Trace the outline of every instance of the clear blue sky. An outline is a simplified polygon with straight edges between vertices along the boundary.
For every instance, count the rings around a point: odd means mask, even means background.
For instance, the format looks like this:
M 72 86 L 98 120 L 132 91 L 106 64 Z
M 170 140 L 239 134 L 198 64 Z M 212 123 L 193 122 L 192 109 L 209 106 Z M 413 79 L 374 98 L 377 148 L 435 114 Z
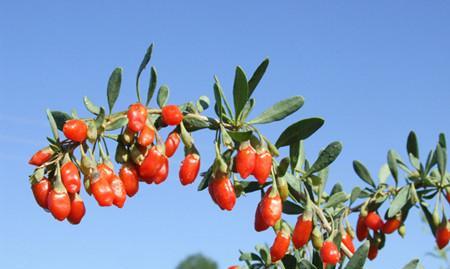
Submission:
M 175 168 L 166 183 L 160 186 L 143 186 L 136 197 L 128 201 L 123 209 L 99 208 L 90 197 L 83 195 L 87 204 L 87 214 L 81 226 L 75 226 L 55 221 L 36 206 L 30 191 L 27 177 L 33 169 L 26 164 L 31 154 L 46 143 L 45 137 L 50 135 L 44 112 L 47 107 L 68 111 L 74 107 L 83 115 L 82 96 L 87 95 L 96 102 L 105 104 L 105 90 L 108 77 L 115 66 L 122 66 L 124 70 L 122 93 L 117 107 L 122 109 L 135 100 L 134 85 L 135 74 L 142 56 L 150 42 L 155 42 L 153 64 L 157 66 L 160 80 L 172 87 L 170 102 L 181 103 L 205 94 L 212 97 L 212 76 L 218 74 L 229 94 L 235 65 L 240 64 L 250 74 L 264 57 L 269 56 L 272 63 L 256 94 L 258 106 L 253 116 L 277 100 L 292 95 L 304 95 L 306 102 L 301 111 L 282 124 L 274 124 L 262 129 L 274 140 L 283 126 L 302 117 L 323 116 L 326 120 L 325 126 L 307 142 L 307 154 L 314 159 L 318 150 L 334 140 L 344 141 L 344 151 L 331 170 L 331 182 L 343 181 L 347 191 L 353 186 L 362 184 L 354 174 L 351 165 L 352 160 L 359 159 L 375 174 L 385 161 L 387 149 L 394 148 L 404 154 L 406 136 L 411 129 L 416 130 L 424 153 L 434 145 L 439 131 L 450 135 L 449 117 L 450 113 L 450 1 L 300 1 L 289 1 L 197 1 L 76 1 L 71 4 L 60 1 L 1 1 L 0 6 L 0 85 L 2 96 L 0 100 L 0 166 L 2 173 L 2 186 L 0 190 L 0 268 L 121 268 L 172 268 L 187 254 L 202 252 L 218 261 L 222 269 L 237 262 L 239 248 L 250 251 L 256 243 L 273 241 L 271 232 L 257 234 L 253 230 L 253 217 L 257 194 L 240 200 L 232 213 L 221 212 L 211 201 L 207 192 L 197 193 L 196 186 L 180 187 Z M 407 223 L 408 234 L 402 241 L 397 234 L 390 237 L 378 260 L 369 264 L 368 268 L 390 267 L 398 269 L 413 257 L 422 257 L 427 268 L 437 268 L 436 262 L 425 255 L 435 244 L 415 209 Z M 212 157 L 212 135 L 203 131 L 194 136 L 202 151 L 205 167 Z M 171 164 L 177 168 L 182 156 L 178 153 Z

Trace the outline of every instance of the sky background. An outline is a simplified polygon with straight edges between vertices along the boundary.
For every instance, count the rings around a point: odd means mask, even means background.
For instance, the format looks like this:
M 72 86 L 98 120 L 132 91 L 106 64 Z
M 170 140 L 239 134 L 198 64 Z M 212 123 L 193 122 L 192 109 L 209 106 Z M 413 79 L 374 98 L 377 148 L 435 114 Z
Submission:
M 250 119 L 275 102 L 292 95 L 305 96 L 305 105 L 298 113 L 283 122 L 264 126 L 262 131 L 274 141 L 284 127 L 300 118 L 319 116 L 326 118 L 325 126 L 306 142 L 308 156 L 313 160 L 320 149 L 336 139 L 344 143 L 343 153 L 331 167 L 329 183 L 343 182 L 346 191 L 363 184 L 354 174 L 351 163 L 355 159 L 363 161 L 374 175 L 385 161 L 388 149 L 395 148 L 405 157 L 405 143 L 408 132 L 413 129 L 418 133 L 422 156 L 434 146 L 440 131 L 450 135 L 450 1 L 441 1 L 216 1 L 70 1 L 19 1 L 0 1 L 0 141 L 0 167 L 3 179 L 0 194 L 0 268 L 110 268 L 172 268 L 187 255 L 200 252 L 218 261 L 221 269 L 237 263 L 238 249 L 251 250 L 255 244 L 274 240 L 272 232 L 256 233 L 253 229 L 254 208 L 258 200 L 256 193 L 240 199 L 232 212 L 221 212 L 206 192 L 196 192 L 197 183 L 183 188 L 178 179 L 178 165 L 182 158 L 181 150 L 171 161 L 173 169 L 167 182 L 159 186 L 142 185 L 137 197 L 128 200 L 124 208 L 99 208 L 93 199 L 83 192 L 88 212 L 80 226 L 55 221 L 35 204 L 28 181 L 32 168 L 26 163 L 33 152 L 44 146 L 50 133 L 45 114 L 46 108 L 68 111 L 75 107 L 81 115 L 86 115 L 81 98 L 87 94 L 95 103 L 106 105 L 105 93 L 108 76 L 117 65 L 124 68 L 122 92 L 116 107 L 122 110 L 135 101 L 134 84 L 137 68 L 148 45 L 155 42 L 152 64 L 158 68 L 159 80 L 171 87 L 170 103 L 182 103 L 206 95 L 212 97 L 213 74 L 219 76 L 227 94 L 230 95 L 235 65 L 241 65 L 249 76 L 264 57 L 271 57 L 269 69 L 256 92 L 256 108 Z M 420 257 L 427 268 L 437 268 L 439 263 L 424 254 L 434 248 L 434 239 L 419 218 L 418 210 L 414 210 L 407 222 L 407 236 L 402 241 L 397 234 L 391 236 L 376 261 L 368 263 L 367 268 L 400 268 L 414 257 Z M 198 132 L 194 136 L 202 152 L 203 168 L 212 161 L 212 133 Z

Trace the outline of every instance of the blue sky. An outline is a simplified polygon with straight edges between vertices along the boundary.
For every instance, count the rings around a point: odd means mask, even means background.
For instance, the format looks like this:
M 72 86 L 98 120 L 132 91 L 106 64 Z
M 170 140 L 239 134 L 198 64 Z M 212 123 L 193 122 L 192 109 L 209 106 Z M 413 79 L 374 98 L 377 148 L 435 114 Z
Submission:
M 123 209 L 97 207 L 92 199 L 83 193 L 87 206 L 87 214 L 81 226 L 58 223 L 36 206 L 30 191 L 27 177 L 33 169 L 26 164 L 30 155 L 45 144 L 45 137 L 50 135 L 44 112 L 47 107 L 68 111 L 75 107 L 83 116 L 82 96 L 87 95 L 97 103 L 106 104 L 105 93 L 108 76 L 117 65 L 124 68 L 122 91 L 117 108 L 122 109 L 135 100 L 134 85 L 135 74 L 142 56 L 150 42 L 155 42 L 153 63 L 157 67 L 160 81 L 171 87 L 170 103 L 181 103 L 205 95 L 212 97 L 212 77 L 217 74 L 229 94 L 235 66 L 239 64 L 250 74 L 266 55 L 271 59 L 269 70 L 256 93 L 256 107 L 253 116 L 276 101 L 291 95 L 303 95 L 306 101 L 302 110 L 282 123 L 265 126 L 262 131 L 274 140 L 284 126 L 301 118 L 320 115 L 326 119 L 324 127 L 307 141 L 307 155 L 314 159 L 319 149 L 336 140 L 343 141 L 344 151 L 332 167 L 330 182 L 342 182 L 348 192 L 354 186 L 363 184 L 354 174 L 351 165 L 352 160 L 359 159 L 375 174 L 385 161 L 387 149 L 395 148 L 404 156 L 406 136 L 412 128 L 417 132 L 423 154 L 433 147 L 439 132 L 450 134 L 449 116 L 450 80 L 450 2 L 443 1 L 348 1 L 225 1 L 214 3 L 210 1 L 78 1 L 71 3 L 60 1 L 1 1 L 0 7 L 0 81 L 2 97 L 0 101 L 0 165 L 3 181 L 0 191 L 0 268 L 118 268 L 174 268 L 178 261 L 191 253 L 202 252 L 218 261 L 221 268 L 237 263 L 238 249 L 251 250 L 256 243 L 272 242 L 274 234 L 253 232 L 253 216 L 258 197 L 254 194 L 240 200 L 232 213 L 221 212 L 211 201 L 206 192 L 198 193 L 195 186 L 183 187 L 179 184 L 176 169 L 172 170 L 169 180 L 161 186 L 143 186 L 136 197 L 128 201 Z M 424 254 L 434 247 L 434 241 L 415 209 L 407 223 L 408 236 L 402 241 L 398 235 L 392 235 L 376 261 L 368 264 L 367 269 L 389 264 L 389 268 L 399 268 L 414 257 L 422 257 L 427 268 L 436 268 L 438 263 Z M 212 134 L 202 131 L 194 136 L 203 154 L 203 165 L 212 161 Z M 170 163 L 177 168 L 182 156 L 178 153 Z

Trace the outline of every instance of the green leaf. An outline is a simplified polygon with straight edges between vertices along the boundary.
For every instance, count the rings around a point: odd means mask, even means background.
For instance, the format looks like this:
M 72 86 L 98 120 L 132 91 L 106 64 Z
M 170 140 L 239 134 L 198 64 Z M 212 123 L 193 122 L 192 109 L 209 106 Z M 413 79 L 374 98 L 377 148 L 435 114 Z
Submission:
M 220 99 L 223 100 L 224 103 L 229 117 L 234 118 L 233 115 L 230 105 L 225 96 L 223 92 L 223 90 L 219 80 L 218 80 L 217 76 L 214 76 L 215 83 L 214 86 L 215 96 L 216 94 L 216 90 L 220 96 Z M 216 105 L 218 100 L 216 96 Z M 221 105 L 222 107 L 222 104 Z
M 56 124 L 57 129 L 62 131 L 64 125 L 67 120 L 72 119 L 72 117 L 66 113 L 65 112 L 57 111 L 51 111 L 52 116 Z
M 394 217 L 397 213 L 401 211 L 402 208 L 406 205 L 410 198 L 410 185 L 406 185 L 400 190 L 392 202 L 388 210 L 388 218 L 390 218 Z
M 96 115 L 98 115 L 100 111 L 100 107 L 97 106 L 93 104 L 91 100 L 86 96 L 84 96 L 83 101 L 84 104 L 87 110 Z
M 446 146 L 447 142 L 446 144 L 446 138 L 444 133 L 440 133 L 439 136 L 439 145 L 444 149 L 448 148 Z
M 105 111 L 103 107 L 100 107 L 100 110 L 99 114 L 95 120 L 95 123 L 98 130 L 103 125 L 105 118 Z
M 206 128 L 211 128 L 212 126 L 210 122 L 204 121 L 197 118 L 186 115 L 183 119 L 183 123 L 188 131 L 190 132 Z
M 331 143 L 322 151 L 320 153 L 318 158 L 309 169 L 306 174 L 306 176 L 308 176 L 325 168 L 329 166 L 338 156 L 342 150 L 342 145 L 341 143 L 336 141 Z
M 243 190 L 245 193 L 249 193 L 260 190 L 262 188 L 266 185 L 269 183 L 267 183 L 263 186 L 260 185 L 259 182 L 255 181 L 241 181 L 239 182 L 243 189 Z
M 243 142 L 249 140 L 251 137 L 253 132 L 251 131 L 228 131 L 228 133 L 231 137 L 234 140 L 239 142 Z
M 316 269 L 319 267 L 317 267 L 308 260 L 307 259 L 303 259 L 299 262 L 298 266 L 299 264 L 299 269 Z M 320 268 L 322 268 L 321 266 Z
M 128 118 L 126 117 L 118 117 L 120 118 L 116 118 L 112 121 L 107 124 L 105 130 L 109 131 L 114 130 L 120 129 L 121 128 L 128 124 Z
M 269 64 L 269 59 L 267 58 L 262 61 L 262 62 L 257 68 L 248 82 L 249 94 L 250 97 L 254 91 L 262 78 Z
M 238 120 L 240 122 L 244 122 L 252 110 L 255 104 L 255 100 L 256 99 L 252 98 L 248 100 L 245 105 L 241 112 L 240 116 Z
M 389 150 L 387 158 L 387 161 L 391 174 L 393 177 L 396 184 L 397 186 L 398 184 L 398 174 L 397 161 L 395 155 L 395 153 L 391 150 Z
M 348 200 L 348 197 L 346 193 L 344 192 L 337 192 L 330 197 L 326 203 L 325 202 L 324 208 L 334 207 Z
M 270 264 L 271 262 L 270 253 L 268 247 L 264 245 L 258 244 L 260 245 L 256 245 L 256 249 L 259 253 L 261 257 L 266 264 Z
M 436 154 L 438 169 L 441 176 L 441 177 L 445 177 L 446 167 L 447 158 L 445 150 L 438 144 L 436 148 Z
M 324 124 L 324 120 L 321 118 L 307 118 L 309 119 L 304 119 L 297 122 L 291 125 L 284 130 L 279 137 L 275 145 L 279 148 L 285 146 L 295 143 L 301 140 L 304 140 L 309 137 L 313 134 Z
M 57 125 L 53 116 L 50 110 L 48 109 L 47 108 L 46 112 L 48 120 L 50 124 L 51 130 L 53 134 L 53 136 L 55 140 L 59 140 L 59 137 Z
M 212 174 L 212 165 L 203 175 L 203 177 L 199 185 L 198 186 L 197 190 L 200 191 L 201 191 L 207 188 Z
M 157 103 L 160 108 L 164 107 L 167 103 L 167 102 L 169 95 L 169 89 L 166 85 L 162 85 L 159 89 L 157 97 Z
M 141 100 L 139 88 L 139 81 L 142 71 L 145 69 L 151 58 L 153 46 L 153 44 L 151 44 L 148 48 L 140 65 L 138 71 L 136 79 L 136 91 L 139 103 Z
M 249 89 L 247 80 L 246 76 L 244 72 L 240 66 L 237 66 L 236 69 L 233 89 L 233 93 L 236 121 L 246 103 L 249 98 Z
M 297 260 L 296 259 L 293 255 L 288 254 L 283 257 L 282 262 L 285 269 L 296 269 Z
M 367 241 L 358 248 L 349 261 L 346 266 L 345 269 L 362 269 L 366 261 L 366 259 L 368 255 L 370 245 L 369 241 Z
M 382 165 L 379 171 L 378 176 L 378 177 L 380 184 L 382 184 L 386 183 L 387 179 L 388 178 L 390 174 L 390 170 L 388 164 L 383 164 L 385 165 Z
M 416 269 L 420 268 L 418 266 L 420 265 L 419 260 L 420 259 L 415 259 L 411 261 L 402 268 L 403 269 Z
M 294 171 L 298 171 L 302 169 L 305 161 L 304 143 L 302 139 L 301 141 L 291 144 L 289 148 L 289 151 L 291 163 L 291 170 Z
M 422 203 L 419 203 L 423 213 L 426 218 L 428 224 L 433 235 L 434 233 L 435 235 L 436 228 L 433 223 L 433 218 L 431 213 L 428 209 L 424 203 L 420 202 Z
M 418 159 L 419 157 L 419 151 L 417 138 L 416 134 L 412 131 L 411 131 L 408 136 L 407 141 L 407 151 L 410 155 L 411 154 Z
M 354 203 L 359 197 L 361 193 L 361 189 L 359 187 L 355 187 L 355 189 L 354 187 L 351 193 L 350 200 L 350 205 Z
M 298 215 L 302 213 L 303 211 L 302 207 L 288 200 L 287 200 L 283 202 L 283 206 L 282 209 L 283 213 L 290 215 Z
M 268 123 L 281 120 L 295 112 L 303 106 L 304 102 L 303 97 L 299 96 L 294 96 L 278 102 L 271 107 L 249 122 L 249 124 L 261 124 Z
M 374 181 L 373 180 L 369 172 L 365 166 L 360 162 L 356 160 L 354 161 L 353 162 L 353 166 L 354 170 L 359 177 L 364 181 L 370 185 L 374 187 L 375 187 Z
M 122 78 L 122 68 L 116 68 L 112 73 L 110 76 L 108 83 L 107 90 L 107 96 L 110 115 L 111 113 L 114 105 L 119 95 L 120 91 L 121 84 Z
M 146 105 L 148 106 L 154 94 L 155 88 L 156 90 L 157 82 L 157 74 L 156 69 L 152 66 L 151 68 L 151 72 L 149 85 L 147 95 Z
M 234 148 L 234 143 L 231 137 L 228 133 L 228 131 L 222 126 L 224 125 L 220 125 L 222 140 L 223 145 L 226 147 L 231 149 Z
M 210 104 L 210 101 L 208 97 L 206 96 L 200 96 L 197 102 L 197 108 L 198 112 L 202 112 L 208 108 Z
M 286 180 L 290 189 L 289 188 L 289 192 L 294 194 L 298 194 L 302 193 L 301 190 L 300 180 L 290 173 L 288 171 L 284 176 L 284 177 Z

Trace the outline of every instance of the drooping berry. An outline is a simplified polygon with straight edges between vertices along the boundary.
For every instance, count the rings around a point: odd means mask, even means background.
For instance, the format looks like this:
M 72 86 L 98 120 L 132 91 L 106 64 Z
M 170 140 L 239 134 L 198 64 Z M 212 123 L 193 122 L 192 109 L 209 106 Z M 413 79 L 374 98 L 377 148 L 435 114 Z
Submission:
M 298 249 L 302 247 L 308 243 L 310 239 L 313 227 L 311 212 L 306 213 L 305 211 L 305 214 L 299 216 L 293 232 L 292 240 L 295 248 Z
M 139 187 L 139 181 L 137 169 L 135 165 L 131 163 L 127 163 L 123 164 L 119 172 L 119 176 L 122 181 L 124 185 L 125 190 L 128 196 L 131 197 L 135 195 L 138 191 Z
M 241 178 L 245 179 L 254 172 L 256 157 L 256 152 L 250 143 L 243 143 L 240 147 L 235 159 L 235 161 L 236 171 L 240 174 Z
M 180 139 L 180 135 L 176 132 L 171 132 L 168 136 L 165 142 L 165 155 L 170 158 L 171 157 L 173 156 L 177 149 L 180 143 L 181 137 Z
M 195 153 L 191 153 L 191 154 L 186 155 L 185 159 L 182 161 L 181 166 L 179 171 L 179 175 L 180 181 L 182 185 L 187 185 L 193 183 L 198 174 L 200 167 L 200 157 L 199 155 Z
M 265 223 L 262 217 L 260 208 L 261 202 L 257 206 L 255 214 L 254 229 L 258 232 L 260 232 L 268 229 L 270 226 Z
M 439 249 L 443 249 L 449 243 L 450 237 L 450 226 L 449 228 L 450 221 L 446 222 L 448 223 L 445 222 L 440 225 L 435 231 L 436 243 Z
M 68 160 L 61 168 L 61 173 L 62 181 L 64 185 L 67 190 L 67 192 L 71 193 L 71 194 L 79 192 L 81 187 L 81 180 L 79 171 L 77 167 L 73 162 L 69 161 Z
M 51 190 L 48 196 L 48 208 L 51 213 L 56 220 L 62 221 L 68 217 L 70 213 L 71 209 L 71 204 L 70 199 L 67 192 L 63 191 L 60 191 L 56 189 L 52 189 L 54 190 Z
M 271 259 L 272 263 L 274 263 L 280 260 L 285 256 L 290 244 L 290 236 L 288 232 L 283 230 L 282 230 L 277 233 L 277 234 L 275 239 L 270 249 Z
M 355 247 L 353 242 L 353 238 L 346 232 L 345 231 L 342 235 L 342 239 L 341 240 L 342 242 L 352 254 L 353 253 L 355 252 Z
M 235 204 L 236 200 L 236 196 L 233 185 L 229 179 L 227 174 L 225 173 L 218 172 L 212 180 L 210 180 L 208 188 L 211 196 L 213 200 L 222 210 L 226 210 L 231 211 Z
M 146 125 L 145 125 L 138 135 L 138 141 L 137 139 L 138 144 L 144 147 L 148 147 L 149 146 L 153 143 L 155 136 L 155 131 L 154 127 Z
M 145 106 L 143 104 L 139 103 L 135 103 L 135 104 L 130 105 L 127 113 L 128 123 L 128 129 L 129 129 L 134 132 L 139 132 L 143 129 L 146 124 L 147 116 L 147 110 Z
M 183 119 L 183 115 L 180 109 L 175 105 L 167 105 L 162 108 L 162 120 L 165 124 L 174 126 L 175 125 L 179 125 Z
M 394 217 L 394 218 L 389 219 L 383 224 L 382 231 L 385 234 L 390 234 L 397 230 L 401 226 L 402 222 L 401 223 L 401 218 Z
M 277 191 L 271 188 L 270 187 L 262 199 L 260 208 L 261 214 L 263 220 L 266 225 L 271 226 L 275 225 L 276 222 L 281 218 L 282 208 L 282 201 Z
M 375 231 L 378 231 L 382 229 L 384 223 L 380 216 L 374 211 L 370 211 L 366 217 L 365 218 L 365 225 L 369 228 Z
M 70 213 L 67 219 L 71 224 L 79 224 L 84 216 L 86 211 L 85 206 L 83 201 L 77 193 L 72 195 L 71 196 L 71 208 Z
M 270 174 L 272 166 L 272 157 L 270 153 L 266 150 L 261 150 L 263 151 L 257 152 L 255 160 L 255 165 L 252 173 L 253 175 L 261 185 L 265 183 Z
M 77 142 L 81 143 L 86 140 L 88 128 L 86 124 L 83 120 L 77 119 L 72 119 L 66 121 L 63 127 L 63 132 L 66 137 L 71 140 Z
M 139 168 L 139 175 L 142 179 L 147 180 L 151 180 L 152 182 L 154 178 L 153 178 L 156 174 L 166 162 L 166 157 L 158 150 L 156 146 L 154 146 L 148 151 L 147 155 L 142 163 Z
M 155 184 L 159 184 L 163 182 L 167 179 L 169 171 L 169 164 L 168 159 L 165 155 L 163 164 L 159 170 L 153 175 L 153 181 Z
M 327 264 L 335 265 L 339 262 L 340 258 L 340 254 L 336 245 L 332 241 L 328 240 L 323 243 L 322 249 L 321 247 L 320 251 L 320 255 L 322 259 L 323 262 Z
M 36 201 L 41 208 L 47 209 L 48 207 L 48 196 L 51 188 L 51 184 L 49 180 L 46 178 L 42 178 L 39 182 L 32 185 L 32 191 Z
M 100 206 L 104 207 L 105 206 L 110 206 L 113 204 L 114 198 L 114 194 L 109 183 L 109 178 L 104 171 L 100 172 L 101 171 L 98 171 L 91 176 L 90 183 L 90 189 L 94 197 Z M 101 169 L 96 169 L 99 170 Z
M 53 151 L 50 147 L 46 147 L 36 152 L 31 158 L 28 163 L 32 165 L 39 166 L 40 166 L 49 161 L 53 155 L 54 152 Z
M 361 214 L 358 219 L 357 224 L 356 230 L 357 238 L 360 241 L 362 241 L 367 238 L 368 234 L 368 229 L 365 223 L 365 216 L 364 218 Z
M 124 184 L 120 178 L 115 174 L 110 178 L 109 183 L 114 196 L 113 203 L 113 204 L 119 208 L 122 208 L 126 200 L 126 193 L 125 189 Z

